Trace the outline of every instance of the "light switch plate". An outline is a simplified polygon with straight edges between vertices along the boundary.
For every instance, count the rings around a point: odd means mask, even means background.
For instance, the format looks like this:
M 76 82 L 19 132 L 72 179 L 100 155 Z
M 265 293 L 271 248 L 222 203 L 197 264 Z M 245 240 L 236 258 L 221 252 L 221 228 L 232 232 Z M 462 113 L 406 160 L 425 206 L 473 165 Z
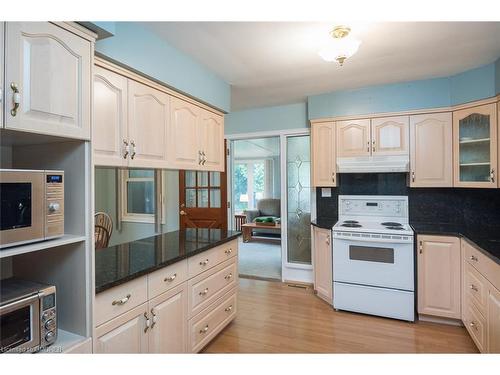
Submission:
M 322 188 L 321 191 L 321 196 L 324 197 L 331 197 L 332 195 L 331 188 Z

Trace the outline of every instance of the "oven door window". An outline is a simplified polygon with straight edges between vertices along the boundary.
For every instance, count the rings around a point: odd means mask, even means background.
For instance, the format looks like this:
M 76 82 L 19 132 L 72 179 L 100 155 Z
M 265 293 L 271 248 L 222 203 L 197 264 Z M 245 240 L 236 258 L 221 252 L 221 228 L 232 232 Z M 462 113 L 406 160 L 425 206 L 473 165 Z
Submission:
M 31 304 L 1 316 L 0 317 L 0 334 L 1 338 L 0 345 L 0 352 L 4 352 L 30 341 L 32 336 L 31 327 Z
M 349 245 L 349 260 L 365 261 L 383 263 L 387 263 L 394 264 L 394 248 L 375 247 L 369 246 Z
M 32 183 L 0 183 L 0 231 L 27 227 L 31 227 L 32 221 Z

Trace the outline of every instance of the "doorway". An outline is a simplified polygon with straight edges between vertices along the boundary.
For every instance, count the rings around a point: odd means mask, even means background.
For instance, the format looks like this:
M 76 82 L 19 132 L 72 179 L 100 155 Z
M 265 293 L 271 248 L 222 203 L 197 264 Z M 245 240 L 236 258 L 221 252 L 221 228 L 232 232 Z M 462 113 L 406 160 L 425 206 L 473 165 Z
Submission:
M 271 137 L 244 139 L 239 139 L 232 142 L 231 177 L 231 196 L 233 204 L 232 217 L 233 227 L 243 232 L 239 246 L 239 276 L 272 280 L 281 280 L 281 161 L 280 136 Z

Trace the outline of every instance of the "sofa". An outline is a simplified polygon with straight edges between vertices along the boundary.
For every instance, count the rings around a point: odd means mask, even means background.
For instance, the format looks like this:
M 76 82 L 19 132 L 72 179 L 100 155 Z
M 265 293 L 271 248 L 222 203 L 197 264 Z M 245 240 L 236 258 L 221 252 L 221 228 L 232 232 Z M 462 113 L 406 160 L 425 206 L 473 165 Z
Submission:
M 276 222 L 280 222 L 281 218 L 280 217 L 281 202 L 280 199 L 272 198 L 265 198 L 257 201 L 257 209 L 247 210 L 242 211 L 246 216 L 246 222 L 249 223 L 254 222 L 258 219 L 262 219 L 271 217 Z M 272 234 L 276 235 L 276 229 L 272 230 L 263 229 L 253 230 L 254 234 Z

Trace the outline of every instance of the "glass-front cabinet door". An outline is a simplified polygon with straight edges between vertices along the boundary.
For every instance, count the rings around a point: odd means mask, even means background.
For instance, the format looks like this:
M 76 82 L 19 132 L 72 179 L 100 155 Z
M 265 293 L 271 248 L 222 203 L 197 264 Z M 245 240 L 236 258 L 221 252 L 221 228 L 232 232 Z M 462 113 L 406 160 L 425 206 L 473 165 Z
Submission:
M 454 172 L 455 186 L 462 187 L 476 187 L 493 188 L 497 187 L 497 132 L 496 103 L 489 104 L 460 110 L 453 112 L 454 138 Z

